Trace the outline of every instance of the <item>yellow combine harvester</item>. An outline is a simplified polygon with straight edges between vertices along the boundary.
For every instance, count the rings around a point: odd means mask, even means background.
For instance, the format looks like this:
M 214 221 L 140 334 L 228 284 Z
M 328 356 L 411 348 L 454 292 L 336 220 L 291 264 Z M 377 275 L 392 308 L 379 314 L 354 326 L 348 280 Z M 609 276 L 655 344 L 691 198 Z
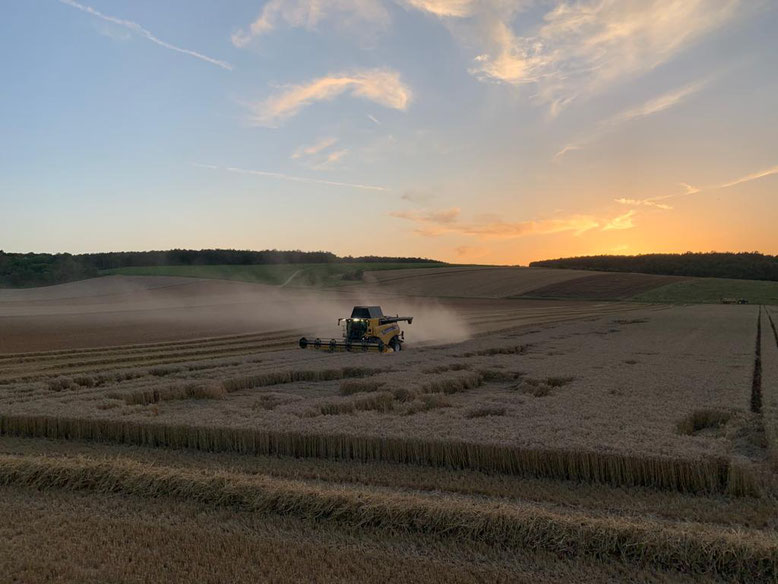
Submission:
M 404 316 L 384 316 L 379 306 L 355 306 L 350 317 L 338 318 L 338 325 L 343 325 L 343 339 L 324 339 L 316 338 L 312 340 L 305 337 L 301 338 L 299 342 L 300 348 L 330 351 L 357 351 L 400 352 L 404 339 L 404 331 L 400 330 L 399 322 L 406 321 L 411 324 L 414 317 Z

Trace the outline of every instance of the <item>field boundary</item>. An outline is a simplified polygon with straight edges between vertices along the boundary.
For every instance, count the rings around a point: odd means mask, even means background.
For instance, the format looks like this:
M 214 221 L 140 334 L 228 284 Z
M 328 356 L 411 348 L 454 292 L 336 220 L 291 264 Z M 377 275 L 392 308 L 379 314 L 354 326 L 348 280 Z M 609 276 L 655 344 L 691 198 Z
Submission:
M 269 430 L 182 425 L 171 425 L 108 419 L 84 419 L 63 417 L 24 415 L 0 415 L 0 435 L 109 442 L 145 446 L 260 455 L 389 462 L 427 466 L 456 468 L 548 479 L 601 483 L 619 486 L 641 486 L 688 493 L 724 493 L 735 496 L 760 496 L 760 482 L 751 471 L 724 458 L 689 459 L 627 455 L 589 451 L 573 451 L 549 449 L 532 449 L 491 444 L 364 436 L 273 431 Z
M 754 362 L 751 397 L 751 411 L 758 414 L 762 412 L 762 367 L 761 356 L 762 308 L 760 305 L 757 321 L 757 327 Z

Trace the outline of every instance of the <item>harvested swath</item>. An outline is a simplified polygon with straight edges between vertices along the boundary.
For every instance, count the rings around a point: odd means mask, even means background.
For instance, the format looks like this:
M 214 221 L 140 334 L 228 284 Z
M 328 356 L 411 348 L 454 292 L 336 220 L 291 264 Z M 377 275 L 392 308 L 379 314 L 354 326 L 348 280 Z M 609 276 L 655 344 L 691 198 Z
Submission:
M 478 372 L 464 370 L 449 374 L 435 376 L 431 379 L 423 382 L 420 388 L 423 393 L 444 393 L 449 394 L 456 393 L 479 387 L 484 383 L 484 377 Z
M 58 457 L 84 456 L 94 460 L 131 460 L 145 465 L 184 468 L 187 472 L 212 470 L 266 475 L 293 480 L 311 480 L 337 484 L 352 483 L 365 486 L 439 493 L 453 493 L 540 503 L 637 518 L 647 513 L 673 521 L 705 523 L 723 528 L 749 528 L 773 531 L 778 503 L 769 497 L 756 498 L 710 497 L 644 488 L 611 487 L 603 484 L 589 484 L 514 477 L 510 475 L 376 462 L 355 464 L 351 461 L 308 458 L 274 457 L 133 447 L 92 442 L 71 442 L 40 439 L 1 437 L 0 453 L 12 455 Z M 426 397 L 446 398 L 440 394 L 427 394 Z
M 74 373 L 99 371 L 106 366 L 138 367 L 153 364 L 165 364 L 185 362 L 200 358 L 206 358 L 210 359 L 238 355 L 246 355 L 263 351 L 289 347 L 293 339 L 287 338 L 282 341 L 274 342 L 253 343 L 244 346 L 223 348 L 217 347 L 188 351 L 167 352 L 124 357 L 116 356 L 111 356 L 87 360 L 61 360 L 42 364 L 32 363 L 21 366 L 4 368 L 2 381 L 33 379 L 54 373 Z
M 122 356 L 141 354 L 155 354 L 194 349 L 226 347 L 237 345 L 244 345 L 254 342 L 284 339 L 295 333 L 291 330 L 213 337 L 208 337 L 197 339 L 155 343 L 135 344 L 78 349 L 64 349 L 47 351 L 0 354 L 0 363 L 10 363 L 45 362 L 65 358 L 70 359 L 87 358 L 91 356 L 104 357 L 113 355 Z
M 576 378 L 572 376 L 550 376 L 543 379 L 531 378 L 532 377 L 523 378 L 521 383 L 515 388 L 524 393 L 539 397 L 543 397 L 551 394 L 554 390 L 570 383 Z
M 506 408 L 502 407 L 491 407 L 487 406 L 484 407 L 468 411 L 465 415 L 466 418 L 475 418 L 495 416 L 504 416 L 506 412 Z
M 453 498 L 447 500 L 415 494 L 395 494 L 355 488 L 347 490 L 302 482 L 222 473 L 204 474 L 127 462 L 120 464 L 77 459 L 65 460 L 0 456 L 0 483 L 38 488 L 125 494 L 146 497 L 168 496 L 217 506 L 331 522 L 352 527 L 367 527 L 412 534 L 420 533 L 514 549 L 540 549 L 571 557 L 612 558 L 632 563 L 723 577 L 745 582 L 772 580 L 778 575 L 778 545 L 774 538 L 756 533 L 710 532 L 693 525 L 686 527 L 647 520 L 639 522 L 618 518 L 594 517 L 574 512 L 559 513 L 531 505 L 485 504 Z
M 551 387 L 556 388 L 561 387 L 570 383 L 575 380 L 575 376 L 550 376 L 545 379 L 545 383 Z
M 22 487 L 5 487 L 0 502 L 0 513 L 6 526 L 24 526 L 24 530 L 5 539 L 0 554 L 6 581 L 11 582 L 63 584 L 121 582 L 163 582 L 167 584 L 191 584 L 195 582 L 228 582 L 232 584 L 300 582 L 324 584 L 472 584 L 479 581 L 494 584 L 569 584 L 584 573 L 589 581 L 618 584 L 626 578 L 647 582 L 667 582 L 668 574 L 623 563 L 561 558 L 556 554 L 530 550 L 514 550 L 507 554 L 503 549 L 409 533 L 395 535 L 376 528 L 344 528 L 331 522 L 314 524 L 310 520 L 243 512 L 239 509 L 221 508 L 215 514 L 212 506 L 165 497 L 158 500 L 130 496 L 59 490 L 44 492 Z M 671 573 L 673 584 L 710 584 L 710 578 L 677 574 Z M 238 521 L 250 529 L 230 529 Z
M 147 372 L 140 370 L 134 370 L 130 369 L 116 372 L 107 372 L 91 375 L 77 375 L 73 377 L 69 377 L 63 376 L 51 379 L 46 382 L 47 389 L 57 392 L 67 390 L 76 390 L 82 388 L 90 388 L 103 386 L 108 384 L 136 379 L 145 376 Z
M 732 417 L 732 413 L 728 411 L 704 409 L 706 410 L 697 410 L 686 416 L 678 423 L 677 427 L 679 434 L 689 435 L 693 435 L 703 430 L 714 428 L 718 428 L 727 424 Z
M 578 299 L 613 300 L 627 299 L 636 295 L 659 287 L 689 279 L 683 277 L 625 273 L 618 274 L 599 274 L 581 277 L 552 284 L 526 292 L 524 296 L 536 298 Z
M 356 378 L 372 376 L 382 372 L 382 369 L 377 369 L 358 367 L 345 367 L 320 370 L 278 370 L 265 372 L 250 376 L 231 378 L 223 381 L 223 387 L 228 392 L 232 392 L 266 386 L 304 381 L 312 382 L 338 380 L 349 378 Z
M 86 419 L 24 415 L 0 415 L 0 434 L 24 437 L 45 437 L 55 439 L 105 441 L 146 446 L 300 457 L 330 458 L 365 461 L 381 461 L 497 472 L 522 476 L 605 483 L 613 485 L 643 486 L 687 492 L 727 492 L 733 495 L 759 495 L 759 481 L 750 471 L 723 458 L 686 459 L 663 457 L 649 457 L 578 450 L 532 449 L 491 444 L 422 439 L 274 431 L 270 430 L 162 424 L 114 419 Z
M 463 353 L 462 357 L 488 356 L 497 355 L 509 355 L 516 354 L 521 355 L 527 352 L 531 345 L 527 344 L 523 344 L 519 345 L 513 345 L 502 347 L 494 347 L 486 349 Z
M 443 373 L 449 371 L 454 371 L 467 370 L 471 368 L 471 365 L 468 363 L 453 363 L 449 364 L 439 365 L 421 370 L 424 374 L 436 374 Z
M 523 373 L 515 371 L 510 371 L 498 369 L 479 369 L 478 372 L 483 378 L 485 382 L 505 382 L 519 380 L 523 375 Z
M 363 379 L 345 379 L 340 384 L 339 389 L 340 395 L 351 395 L 357 393 L 367 393 L 377 391 L 387 384 L 385 381 L 373 379 L 361 380 Z
M 194 399 L 222 399 L 227 395 L 223 385 L 213 382 L 180 382 L 160 387 L 138 390 L 114 396 L 123 399 L 127 405 L 145 405 L 167 401 Z
M 448 399 L 442 394 L 432 393 L 434 394 L 424 394 L 420 395 L 415 399 L 409 403 L 405 411 L 405 415 L 412 415 L 436 409 L 450 407 L 452 405 Z
M 393 409 L 394 397 L 391 392 L 375 392 L 368 395 L 361 396 L 343 401 L 332 402 L 324 404 L 320 407 L 320 412 L 325 415 L 331 415 L 350 414 L 361 411 L 374 411 L 385 412 Z

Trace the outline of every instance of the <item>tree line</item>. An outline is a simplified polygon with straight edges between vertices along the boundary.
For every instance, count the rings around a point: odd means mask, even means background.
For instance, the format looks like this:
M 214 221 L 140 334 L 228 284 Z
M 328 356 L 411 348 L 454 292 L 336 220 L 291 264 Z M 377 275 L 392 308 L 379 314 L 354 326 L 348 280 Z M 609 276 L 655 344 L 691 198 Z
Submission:
M 757 252 L 727 253 L 712 252 L 706 253 L 687 252 L 682 254 L 650 254 L 629 256 L 625 255 L 603 255 L 563 258 L 531 262 L 529 266 L 619 272 L 628 272 L 696 277 L 710 277 L 778 281 L 778 256 L 765 255 Z
M 433 261 L 428 259 L 415 257 L 352 256 L 340 257 L 330 252 L 322 251 L 305 252 L 301 251 L 265 250 L 259 251 L 222 249 L 189 250 L 181 249 L 163 251 L 113 252 L 80 254 L 58 253 L 8 253 L 0 250 L 0 286 L 11 287 L 42 286 L 95 277 L 103 270 L 129 267 L 211 265 L 313 264 L 340 262 L 377 262 L 416 263 Z

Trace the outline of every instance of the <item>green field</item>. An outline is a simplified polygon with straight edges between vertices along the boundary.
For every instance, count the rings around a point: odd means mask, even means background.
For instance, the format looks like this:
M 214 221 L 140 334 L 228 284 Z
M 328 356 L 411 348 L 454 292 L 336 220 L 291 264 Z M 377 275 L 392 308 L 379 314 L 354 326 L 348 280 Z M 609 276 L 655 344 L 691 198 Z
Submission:
M 688 303 L 720 303 L 722 298 L 743 298 L 752 304 L 778 304 L 778 282 L 766 281 L 708 278 L 698 278 L 669 284 L 640 294 L 630 300 L 645 302 Z
M 322 286 L 343 285 L 361 281 L 362 271 L 420 268 L 445 267 L 451 265 L 437 262 L 408 263 L 355 262 L 351 263 L 241 265 L 164 266 L 138 267 L 128 267 L 101 271 L 100 275 L 157 276 L 172 276 L 230 280 L 275 285 L 287 284 L 291 286 Z

